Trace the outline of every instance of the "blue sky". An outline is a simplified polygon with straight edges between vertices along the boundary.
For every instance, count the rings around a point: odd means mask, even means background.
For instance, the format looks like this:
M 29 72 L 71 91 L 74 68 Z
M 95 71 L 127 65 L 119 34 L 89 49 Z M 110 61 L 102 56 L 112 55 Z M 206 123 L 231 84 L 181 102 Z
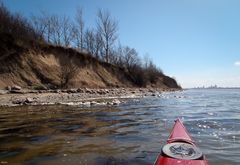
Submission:
M 140 55 L 148 54 L 157 66 L 159 66 L 167 75 L 174 76 L 183 87 L 188 87 L 216 85 L 227 87 L 233 86 L 240 87 L 240 0 L 37 0 L 2 0 L 7 7 L 12 11 L 18 11 L 27 17 L 33 14 L 37 15 L 41 11 L 74 17 L 76 7 L 79 6 L 83 8 L 85 21 L 88 26 L 94 26 L 96 19 L 96 13 L 99 8 L 108 9 L 119 24 L 119 39 L 123 45 L 128 45 L 135 48 Z

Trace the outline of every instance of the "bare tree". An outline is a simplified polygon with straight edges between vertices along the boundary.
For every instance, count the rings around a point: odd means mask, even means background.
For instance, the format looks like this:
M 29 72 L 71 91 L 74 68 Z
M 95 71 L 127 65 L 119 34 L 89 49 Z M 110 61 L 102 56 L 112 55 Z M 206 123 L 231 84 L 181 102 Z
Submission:
M 66 16 L 61 17 L 57 15 L 49 15 L 43 12 L 42 15 L 38 16 L 39 17 L 33 16 L 32 18 L 32 22 L 36 30 L 37 31 L 46 39 L 48 43 L 52 43 L 57 45 L 66 46 L 66 47 L 70 46 L 71 41 L 72 37 L 72 24 L 70 18 Z
M 41 15 L 38 16 L 34 16 L 32 17 L 32 21 L 36 30 L 43 34 L 43 35 L 45 39 L 48 43 L 53 43 L 53 34 L 54 30 L 52 29 L 54 29 L 52 21 L 53 17 L 52 19 L 53 16 L 50 15 L 45 12 L 41 12 Z
M 38 17 L 33 15 L 31 17 L 31 21 L 32 25 L 37 33 L 43 38 L 44 38 L 44 36 L 46 33 L 47 28 L 44 18 L 45 17 L 39 16 Z
M 0 26 L 0 31 L 2 32 L 6 32 L 10 29 L 7 29 L 10 27 L 10 23 L 11 17 L 10 19 L 11 15 L 10 12 L 9 12 L 2 2 L 1 0 L 0 2 L 0 23 L 1 21 Z
M 135 66 L 141 66 L 141 61 L 139 57 L 138 58 L 138 54 L 134 48 L 131 48 L 127 46 L 125 47 L 124 47 L 122 51 L 123 51 L 123 63 L 126 68 L 130 71 L 130 70 L 134 69 Z
M 96 41 L 95 39 L 95 35 L 93 30 L 91 30 L 87 29 L 85 33 L 85 38 L 84 36 L 85 44 L 87 46 L 85 46 L 88 52 L 93 55 L 96 53 L 95 46 L 94 46 Z
M 19 13 L 10 13 L 8 9 L 4 6 L 4 5 L 0 0 L 0 32 L 12 34 L 15 38 L 31 40 L 35 40 L 40 38 L 40 35 L 36 33 L 35 29 L 33 27 L 30 22 Z
M 125 67 L 124 64 L 124 48 L 119 41 L 118 45 L 115 50 L 115 61 L 113 61 L 113 65 L 114 64 L 121 67 Z
M 101 55 L 103 51 L 102 52 L 103 44 L 102 39 L 98 31 L 97 31 L 93 29 L 87 29 L 84 36 L 84 41 L 86 50 L 95 57 L 95 58 L 100 59 Z
M 42 26 L 44 29 L 44 35 L 48 43 L 52 43 L 57 45 L 61 45 L 61 29 L 60 20 L 59 16 L 55 15 L 50 15 L 44 12 L 41 13 L 43 14 L 35 19 L 38 19 L 39 24 L 42 24 Z
M 103 46 L 105 51 L 105 61 L 108 62 L 109 62 L 109 58 L 111 46 L 112 46 L 117 38 L 117 32 L 118 26 L 117 22 L 113 19 L 111 17 L 109 12 L 107 11 L 99 10 L 97 16 L 97 28 L 101 37 L 103 42 Z
M 62 19 L 57 15 L 53 15 L 49 18 L 51 18 L 51 23 L 50 21 L 51 25 L 53 34 L 53 43 L 57 45 L 62 45 L 61 43 L 62 31 L 63 33 L 62 28 L 62 24 L 60 19 Z
M 61 22 L 62 30 L 62 34 L 63 44 L 65 47 L 69 47 L 72 39 L 72 24 L 69 17 L 64 16 Z
M 76 13 L 75 20 L 76 24 L 73 29 L 73 35 L 76 41 L 76 45 L 78 49 L 82 50 L 83 49 L 84 35 L 84 26 L 83 13 L 83 9 L 79 7 L 78 7 L 76 11 Z
M 95 41 L 94 48 L 95 46 L 94 50 L 95 48 L 95 53 L 94 54 L 97 59 L 102 59 L 100 58 L 103 54 L 103 41 L 100 33 L 98 32 L 100 31 L 95 31 Z

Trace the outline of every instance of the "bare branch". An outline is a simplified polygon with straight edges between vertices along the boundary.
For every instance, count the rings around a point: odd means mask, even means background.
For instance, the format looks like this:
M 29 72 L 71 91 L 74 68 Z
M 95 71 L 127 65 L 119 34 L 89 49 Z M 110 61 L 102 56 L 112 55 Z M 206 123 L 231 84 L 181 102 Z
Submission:
M 103 46 L 105 51 L 105 60 L 106 62 L 110 62 L 109 59 L 110 50 L 115 41 L 116 41 L 117 37 L 118 24 L 117 23 L 114 19 L 112 19 L 109 12 L 107 11 L 99 10 L 98 13 L 97 28 L 101 37 L 103 42 Z

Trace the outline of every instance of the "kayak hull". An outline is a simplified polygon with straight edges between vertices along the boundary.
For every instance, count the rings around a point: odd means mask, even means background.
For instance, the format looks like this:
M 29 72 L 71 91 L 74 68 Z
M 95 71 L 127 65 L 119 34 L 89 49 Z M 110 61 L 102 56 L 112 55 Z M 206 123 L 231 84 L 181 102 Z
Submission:
M 175 157 L 175 158 L 170 156 L 172 156 L 171 154 L 167 154 L 163 152 L 165 146 L 170 146 L 176 144 L 182 144 L 187 146 L 191 146 L 193 148 L 197 148 L 194 142 L 189 134 L 180 120 L 181 119 L 177 119 L 169 136 L 167 140 L 167 144 L 163 147 L 162 152 L 158 157 L 154 164 L 155 165 L 208 165 L 208 163 L 204 155 L 198 158 L 193 160 L 189 159 L 189 156 L 186 160 L 185 158 L 179 159 Z M 184 148 L 183 151 L 185 151 Z

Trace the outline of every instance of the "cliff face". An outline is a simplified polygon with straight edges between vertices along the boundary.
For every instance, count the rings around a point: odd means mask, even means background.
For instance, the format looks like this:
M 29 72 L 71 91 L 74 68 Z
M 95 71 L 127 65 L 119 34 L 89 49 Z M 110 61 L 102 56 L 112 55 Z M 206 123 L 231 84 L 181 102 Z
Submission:
M 70 48 L 66 48 L 43 44 L 32 42 L 31 41 L 25 42 L 14 39 L 11 35 L 1 34 L 0 37 L 0 88 L 4 88 L 13 85 L 18 85 L 27 88 L 36 88 L 42 86 L 52 88 L 68 88 L 89 87 L 93 88 L 116 87 L 137 87 L 132 80 L 132 75 L 122 68 L 103 62 L 99 61 L 87 54 L 82 53 Z M 162 88 L 180 88 L 177 84 L 175 80 L 167 76 L 161 75 L 155 84 L 149 84 L 150 86 Z

